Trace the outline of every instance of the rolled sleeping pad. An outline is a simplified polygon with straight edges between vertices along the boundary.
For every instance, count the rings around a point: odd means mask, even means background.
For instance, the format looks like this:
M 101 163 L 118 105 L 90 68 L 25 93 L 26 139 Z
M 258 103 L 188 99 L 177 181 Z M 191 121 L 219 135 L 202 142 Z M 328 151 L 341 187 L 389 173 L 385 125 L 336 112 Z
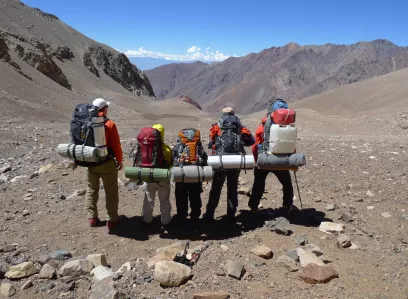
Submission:
M 125 177 L 134 180 L 146 182 L 170 182 L 170 170 L 166 169 L 156 168 L 152 168 L 130 167 L 125 167 Z
M 59 144 L 57 148 L 57 153 L 61 156 L 65 158 L 68 158 L 72 160 L 90 162 L 97 162 L 101 161 L 100 152 L 98 148 L 94 147 L 84 146 L 80 145 L 76 145 L 71 143 L 72 144 Z
M 270 170 L 296 170 L 300 167 L 306 165 L 306 159 L 304 154 L 297 153 L 288 155 L 279 155 L 279 156 L 271 154 L 267 154 L 263 152 L 258 155 L 258 159 L 257 164 L 259 169 Z
M 172 167 L 172 180 L 175 182 L 193 183 L 204 182 L 208 182 L 212 180 L 213 176 L 213 170 L 211 166 L 203 166 L 188 165 L 181 167 Z
M 220 156 L 216 155 L 214 156 L 208 156 L 207 164 L 213 168 L 214 169 L 252 169 L 255 167 L 255 163 L 253 155 L 224 155 Z

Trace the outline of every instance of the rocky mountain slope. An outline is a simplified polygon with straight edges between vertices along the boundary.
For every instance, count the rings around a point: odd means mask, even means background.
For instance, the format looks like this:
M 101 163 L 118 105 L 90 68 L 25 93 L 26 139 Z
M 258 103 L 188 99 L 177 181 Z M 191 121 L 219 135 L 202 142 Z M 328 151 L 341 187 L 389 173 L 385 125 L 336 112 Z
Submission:
M 0 37 L 0 61 L 3 80 L 15 80 L 21 86 L 21 90 L 11 90 L 11 83 L 1 85 L 0 98 L 14 98 L 27 101 L 33 106 L 38 101 L 47 101 L 46 108 L 52 108 L 59 112 L 66 111 L 65 107 L 70 106 L 71 112 L 73 103 L 67 103 L 66 97 L 73 99 L 75 101 L 86 100 L 86 95 L 112 97 L 133 97 L 136 102 L 154 98 L 154 92 L 146 75 L 131 64 L 126 56 L 107 46 L 99 43 L 88 38 L 66 24 L 55 16 L 30 7 L 18 1 L 6 0 L 1 0 Z M 30 90 L 30 86 L 35 86 L 42 99 L 38 99 L 33 92 L 23 95 L 22 91 L 26 88 Z M 8 104 L 13 106 L 13 101 L 9 100 Z
M 149 78 L 157 99 L 162 100 L 166 98 L 170 98 L 170 95 L 174 96 L 178 96 L 180 95 L 173 92 L 181 87 L 182 87 L 185 82 L 192 76 L 199 72 L 207 66 L 207 64 L 202 62 L 196 62 L 192 63 L 174 63 L 161 66 L 145 72 Z
M 320 46 L 300 46 L 294 43 L 290 43 L 282 47 L 274 47 L 239 58 L 230 58 L 222 62 L 209 65 L 184 82 L 178 81 L 178 87 L 169 93 L 168 83 L 150 77 L 157 93 L 162 93 L 168 98 L 182 94 L 187 95 L 196 100 L 205 109 L 211 112 L 216 111 L 226 105 L 232 105 L 241 113 L 253 112 L 263 109 L 268 101 L 274 97 L 281 97 L 292 102 L 338 87 L 408 67 L 408 48 L 398 46 L 386 40 L 377 40 L 369 42 L 361 42 L 350 45 L 341 45 L 327 44 Z

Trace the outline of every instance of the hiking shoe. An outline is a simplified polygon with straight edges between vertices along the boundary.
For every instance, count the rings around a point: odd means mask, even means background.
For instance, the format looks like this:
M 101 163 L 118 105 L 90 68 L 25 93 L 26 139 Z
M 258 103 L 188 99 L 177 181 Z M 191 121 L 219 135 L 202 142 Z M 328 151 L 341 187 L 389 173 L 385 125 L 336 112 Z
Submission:
M 101 221 L 100 221 L 98 217 L 94 218 L 88 218 L 88 222 L 90 227 L 95 227 L 99 226 Z

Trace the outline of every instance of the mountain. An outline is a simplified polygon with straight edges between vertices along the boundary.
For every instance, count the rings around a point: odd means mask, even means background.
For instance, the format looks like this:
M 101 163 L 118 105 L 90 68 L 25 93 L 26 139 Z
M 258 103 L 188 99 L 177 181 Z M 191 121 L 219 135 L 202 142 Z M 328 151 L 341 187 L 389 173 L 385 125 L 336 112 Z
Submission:
M 180 61 L 168 60 L 159 58 L 139 57 L 129 57 L 129 60 L 139 68 L 139 69 L 144 70 L 148 70 L 153 69 L 157 67 L 159 67 L 163 65 L 175 63 L 183 63 Z
M 176 97 L 182 94 L 176 94 L 173 92 L 183 86 L 187 81 L 190 78 L 194 75 L 200 73 L 208 64 L 199 61 L 192 63 L 174 63 L 158 67 L 151 70 L 147 70 L 146 74 L 152 84 L 153 89 L 158 100 L 162 100 L 166 98 L 170 98 L 169 95 L 173 95 L 170 97 Z
M 56 118 L 62 111 L 64 116 L 70 117 L 74 103 L 81 101 L 90 101 L 91 97 L 101 96 L 116 99 L 118 103 L 121 98 L 136 102 L 154 99 L 154 92 L 146 75 L 130 62 L 126 56 L 106 45 L 94 41 L 67 25 L 56 16 L 28 6 L 21 2 L 12 0 L 1 0 L 0 32 L 0 72 L 2 80 L 0 87 L 0 104 L 6 105 L 11 113 L 16 113 L 17 117 L 22 111 L 22 107 L 30 107 L 33 114 L 37 111 L 46 118 Z
M 391 72 L 408 67 L 408 47 L 400 47 L 386 40 L 376 40 L 369 42 L 361 42 L 350 45 L 337 45 L 333 44 L 301 46 L 295 43 L 290 43 L 282 47 L 274 47 L 264 50 L 259 53 L 252 53 L 243 57 L 233 57 L 221 62 L 211 64 L 189 77 L 189 74 L 177 73 L 177 86 L 170 84 L 176 80 L 166 82 L 163 77 L 151 76 L 158 69 L 152 70 L 148 73 L 154 89 L 160 98 L 164 97 L 169 98 L 180 95 L 187 95 L 194 99 L 207 111 L 214 112 L 226 105 L 233 105 L 239 113 L 248 113 L 264 109 L 271 98 L 280 97 L 292 102 L 341 86 Z M 172 65 L 172 70 L 176 67 Z

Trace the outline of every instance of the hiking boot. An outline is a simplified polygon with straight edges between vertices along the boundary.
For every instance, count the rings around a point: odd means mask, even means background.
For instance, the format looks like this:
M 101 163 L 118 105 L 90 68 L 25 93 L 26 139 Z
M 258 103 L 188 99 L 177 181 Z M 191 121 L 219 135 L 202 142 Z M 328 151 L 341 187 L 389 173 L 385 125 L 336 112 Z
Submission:
M 90 227 L 95 227 L 99 226 L 101 222 L 98 217 L 94 218 L 88 218 L 88 222 Z

